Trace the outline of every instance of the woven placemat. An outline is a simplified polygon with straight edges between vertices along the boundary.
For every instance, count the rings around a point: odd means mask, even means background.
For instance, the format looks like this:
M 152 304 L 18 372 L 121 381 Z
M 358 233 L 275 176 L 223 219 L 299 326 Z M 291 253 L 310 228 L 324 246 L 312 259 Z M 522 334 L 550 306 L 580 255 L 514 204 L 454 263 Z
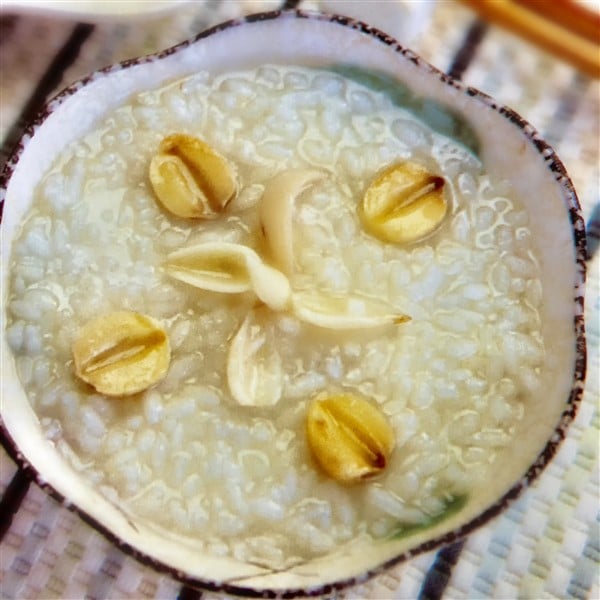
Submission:
M 248 13 L 294 5 L 344 13 L 373 23 L 389 32 L 441 70 L 449 72 L 515 109 L 537 128 L 558 153 L 575 183 L 588 224 L 599 204 L 600 85 L 508 33 L 477 21 L 470 11 L 451 1 L 436 2 L 324 0 L 281 1 L 277 0 L 202 0 L 184 5 L 169 16 L 139 24 L 119 22 L 82 23 L 72 19 L 2 13 L 0 21 L 0 133 L 4 157 L 47 96 L 97 68 L 173 45 L 216 23 Z M 600 336 L 599 299 L 600 259 L 598 254 L 589 263 L 586 312 L 589 356 L 587 386 L 578 415 L 555 459 L 536 482 L 505 513 L 458 544 L 413 559 L 368 582 L 330 596 L 341 599 L 436 598 L 576 598 L 592 600 L 600 598 L 599 570 L 600 558 L 599 491 L 598 483 Z M 0 488 L 4 510 L 19 507 L 11 523 L 6 512 L 0 514 L 3 535 L 0 547 L 0 594 L 5 599 L 44 598 L 226 598 L 220 594 L 190 590 L 172 578 L 150 569 L 119 550 L 76 515 L 62 506 L 22 475 L 3 450 L 0 459 Z

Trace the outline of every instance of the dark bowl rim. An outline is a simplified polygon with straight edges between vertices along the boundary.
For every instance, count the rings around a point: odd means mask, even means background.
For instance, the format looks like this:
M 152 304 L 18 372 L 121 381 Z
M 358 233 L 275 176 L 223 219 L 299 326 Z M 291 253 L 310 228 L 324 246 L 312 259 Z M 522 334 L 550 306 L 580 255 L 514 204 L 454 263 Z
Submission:
M 70 501 L 45 481 L 43 477 L 21 452 L 9 433 L 0 414 L 0 441 L 9 455 L 25 473 L 52 497 L 72 511 L 120 549 L 144 565 L 171 576 L 189 587 L 245 597 L 274 598 L 314 597 L 335 592 L 366 581 L 391 568 L 416 556 L 458 541 L 503 512 L 541 473 L 555 455 L 577 413 L 583 394 L 587 361 L 584 315 L 584 293 L 586 273 L 586 245 L 585 224 L 574 186 L 563 164 L 551 146 L 543 140 L 535 128 L 511 108 L 497 103 L 493 98 L 477 89 L 466 85 L 435 67 L 382 31 L 359 20 L 341 15 L 309 10 L 287 10 L 283 9 L 256 13 L 217 24 L 184 41 L 161 51 L 115 63 L 95 71 L 65 87 L 47 102 L 34 119 L 26 125 L 22 134 L 4 165 L 0 177 L 0 223 L 1 225 L 6 191 L 14 170 L 28 142 L 49 115 L 69 97 L 76 93 L 101 74 L 107 74 L 145 63 L 154 62 L 184 49 L 220 32 L 251 23 L 286 18 L 312 19 L 331 22 L 374 38 L 444 83 L 478 100 L 514 124 L 541 155 L 558 183 L 563 189 L 569 213 L 577 266 L 574 284 L 574 327 L 576 348 L 572 387 L 564 409 L 547 443 L 536 459 L 518 481 L 500 498 L 464 525 L 409 549 L 358 576 L 306 588 L 276 589 L 247 587 L 225 581 L 215 581 L 191 576 L 141 551 L 120 539 L 107 527 Z

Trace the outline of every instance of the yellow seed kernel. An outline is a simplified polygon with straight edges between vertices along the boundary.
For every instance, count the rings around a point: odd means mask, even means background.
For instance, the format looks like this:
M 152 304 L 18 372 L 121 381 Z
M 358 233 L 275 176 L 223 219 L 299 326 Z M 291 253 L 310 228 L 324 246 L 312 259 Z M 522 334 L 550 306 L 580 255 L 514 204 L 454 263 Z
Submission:
M 98 392 L 111 396 L 121 396 L 135 394 L 158 382 L 166 374 L 170 360 L 170 344 L 166 333 L 162 327 L 149 317 L 135 312 L 119 311 L 98 317 L 87 323 L 81 328 L 72 346 L 75 372 L 78 377 L 95 388 Z
M 162 140 L 158 153 L 151 160 L 149 172 L 150 182 L 159 201 L 167 210 L 178 216 L 188 218 L 213 218 L 219 215 L 237 193 L 238 187 L 234 169 L 227 159 L 200 139 L 186 134 L 172 134 Z
M 379 474 L 387 465 L 395 444 L 394 432 L 385 415 L 374 405 L 364 398 L 351 394 L 344 393 L 331 396 L 317 396 L 308 409 L 306 425 L 307 440 L 315 460 L 326 474 L 341 483 L 354 483 L 368 480 Z
M 420 164 L 410 161 L 406 161 L 391 166 L 381 172 L 367 188 L 359 212 L 363 225 L 368 232 L 382 241 L 401 244 L 413 243 L 423 239 L 435 231 L 441 224 L 449 210 L 444 191 L 445 179 L 431 173 Z

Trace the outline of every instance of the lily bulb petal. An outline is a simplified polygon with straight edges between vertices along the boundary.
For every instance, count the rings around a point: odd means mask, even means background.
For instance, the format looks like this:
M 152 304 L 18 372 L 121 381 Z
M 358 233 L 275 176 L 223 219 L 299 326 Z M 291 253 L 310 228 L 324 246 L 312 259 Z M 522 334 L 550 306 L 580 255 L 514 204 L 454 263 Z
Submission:
M 421 241 L 436 231 L 444 221 L 449 209 L 445 191 L 445 179 L 428 171 L 424 166 L 412 161 L 404 161 L 387 168 L 377 175 L 366 191 L 358 213 L 367 232 L 384 242 L 399 244 L 409 244 Z
M 340 296 L 329 296 L 317 291 L 301 291 L 293 294 L 291 301 L 292 310 L 298 319 L 320 327 L 332 329 L 363 329 L 390 324 L 399 324 L 412 320 L 409 316 L 396 312 L 388 305 L 372 299 L 356 295 Z
M 292 292 L 288 278 L 280 271 L 266 264 L 257 256 L 258 262 L 255 262 L 249 270 L 253 290 L 260 300 L 274 310 L 283 310 L 288 306 Z
M 275 310 L 281 310 L 287 306 L 291 293 L 289 281 L 281 272 L 265 264 L 255 251 L 243 245 L 223 242 L 210 242 L 177 250 L 169 255 L 165 264 L 166 273 L 174 278 L 201 289 L 224 293 L 241 293 L 253 290 L 260 300 Z
M 279 173 L 267 182 L 264 193 L 259 206 L 259 216 L 271 257 L 277 267 L 288 276 L 293 272 L 294 262 L 292 221 L 295 201 L 309 186 L 324 178 L 326 173 L 313 169 L 295 169 Z
M 230 392 L 234 400 L 242 406 L 273 406 L 278 402 L 282 395 L 284 375 L 281 357 L 276 349 L 274 326 L 266 320 L 264 310 L 258 309 L 248 313 L 230 345 L 227 363 L 227 376 Z

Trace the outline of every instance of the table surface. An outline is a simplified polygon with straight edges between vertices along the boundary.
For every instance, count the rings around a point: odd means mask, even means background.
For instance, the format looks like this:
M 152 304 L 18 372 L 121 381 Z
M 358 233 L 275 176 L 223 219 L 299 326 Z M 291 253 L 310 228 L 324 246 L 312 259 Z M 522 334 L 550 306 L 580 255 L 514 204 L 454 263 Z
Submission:
M 102 66 L 171 46 L 216 23 L 248 13 L 296 5 L 304 9 L 317 9 L 359 17 L 387 31 L 438 68 L 489 94 L 525 117 L 557 151 L 575 184 L 588 227 L 590 249 L 597 246 L 599 233 L 599 126 L 600 84 L 498 27 L 482 24 L 470 10 L 451 0 L 299 0 L 197 0 L 179 5 L 176 11 L 140 21 L 123 18 L 84 22 L 74 15 L 53 16 L 32 11 L 16 14 L 0 1 L 0 127 L 2 162 L 8 155 L 26 123 L 33 118 L 48 97 L 71 82 Z M 579 412 L 557 456 L 539 479 L 502 515 L 457 544 L 419 556 L 362 585 L 336 593 L 331 598 L 582 598 L 600 599 L 599 570 L 600 556 L 598 443 L 599 439 L 599 303 L 600 253 L 589 259 L 586 312 L 589 356 L 587 386 Z M 2 598 L 201 598 L 211 600 L 225 596 L 211 592 L 194 590 L 142 564 L 122 552 L 77 516 L 29 481 L 4 450 L 0 449 L 0 594 Z

